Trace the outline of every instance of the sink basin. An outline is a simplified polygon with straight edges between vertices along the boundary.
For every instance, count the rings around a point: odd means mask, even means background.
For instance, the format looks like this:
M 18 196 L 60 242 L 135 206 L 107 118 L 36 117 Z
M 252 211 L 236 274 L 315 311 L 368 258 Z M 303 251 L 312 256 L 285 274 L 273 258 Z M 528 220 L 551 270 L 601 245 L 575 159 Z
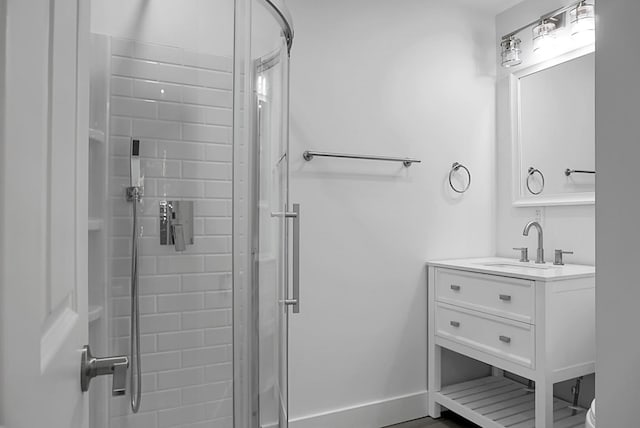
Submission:
M 536 264 L 532 262 L 528 263 L 522 262 L 516 262 L 512 263 L 506 262 L 490 262 L 486 263 L 480 263 L 480 265 L 485 266 L 498 268 L 509 269 L 534 269 L 545 270 L 557 268 L 558 267 L 550 264 Z

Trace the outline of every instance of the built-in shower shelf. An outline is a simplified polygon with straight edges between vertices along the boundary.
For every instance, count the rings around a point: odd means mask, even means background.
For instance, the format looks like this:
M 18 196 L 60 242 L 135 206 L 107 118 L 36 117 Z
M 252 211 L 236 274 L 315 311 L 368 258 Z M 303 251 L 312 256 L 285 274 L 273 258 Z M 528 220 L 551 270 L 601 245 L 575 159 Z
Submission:
M 436 392 L 436 402 L 483 427 L 500 428 L 506 427 L 513 428 L 535 428 L 535 394 L 529 391 L 526 386 L 503 377 L 491 376 L 472 381 L 446 386 L 440 392 Z M 554 398 L 554 428 L 585 428 L 586 409 L 574 411 L 569 402 Z
M 88 230 L 91 231 L 98 231 L 102 229 L 104 224 L 104 220 L 100 218 L 89 218 L 88 223 Z
M 96 305 L 89 305 L 88 310 L 88 320 L 90 323 L 97 320 L 101 318 L 104 311 L 102 306 Z
M 94 129 L 90 129 L 89 132 L 89 141 L 95 143 L 104 143 L 105 141 L 105 133 L 102 131 Z

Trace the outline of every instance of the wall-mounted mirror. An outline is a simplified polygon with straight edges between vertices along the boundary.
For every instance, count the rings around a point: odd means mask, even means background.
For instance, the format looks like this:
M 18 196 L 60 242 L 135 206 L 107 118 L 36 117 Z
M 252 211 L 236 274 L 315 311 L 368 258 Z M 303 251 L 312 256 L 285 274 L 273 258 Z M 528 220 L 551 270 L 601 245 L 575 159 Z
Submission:
M 595 75 L 594 47 L 580 49 L 514 73 L 511 77 L 513 155 L 513 206 L 570 205 L 594 204 L 595 200 Z

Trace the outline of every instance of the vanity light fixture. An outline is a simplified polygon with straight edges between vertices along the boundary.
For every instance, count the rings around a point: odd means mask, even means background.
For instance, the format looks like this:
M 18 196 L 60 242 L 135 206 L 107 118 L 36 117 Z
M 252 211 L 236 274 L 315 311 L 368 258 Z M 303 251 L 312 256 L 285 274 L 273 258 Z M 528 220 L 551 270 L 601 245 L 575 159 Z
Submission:
M 539 24 L 533 27 L 533 51 L 536 52 L 549 48 L 553 43 L 553 39 L 555 39 L 554 31 L 556 30 L 556 24 L 545 19 L 544 19 L 539 22 Z
M 522 63 L 522 60 L 520 56 L 521 51 L 520 46 L 521 40 L 516 37 L 515 35 L 511 35 L 508 39 L 502 41 L 501 44 L 502 51 L 501 56 L 502 60 L 501 65 L 506 68 L 516 66 Z
M 579 39 L 583 44 L 592 43 L 595 39 L 595 8 L 593 4 L 589 4 L 586 0 L 583 0 L 570 10 L 569 15 L 570 16 L 571 30 L 572 37 Z
M 533 48 L 534 52 L 542 51 L 555 45 L 556 34 L 565 32 L 558 32 L 559 28 L 565 28 L 571 34 L 575 44 L 583 45 L 593 43 L 595 39 L 595 11 L 594 0 L 579 0 L 545 14 L 536 20 L 525 25 L 503 36 L 501 40 L 501 65 L 506 68 L 516 66 L 522 63 L 520 44 L 521 40 L 516 36 L 525 29 L 532 28 Z

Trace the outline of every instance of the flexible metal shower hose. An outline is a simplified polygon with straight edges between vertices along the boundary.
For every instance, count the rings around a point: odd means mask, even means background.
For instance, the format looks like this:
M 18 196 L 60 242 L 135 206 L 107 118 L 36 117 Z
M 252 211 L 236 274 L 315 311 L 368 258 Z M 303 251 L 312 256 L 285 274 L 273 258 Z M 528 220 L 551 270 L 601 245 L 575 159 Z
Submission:
M 139 305 L 138 272 L 138 227 L 137 216 L 139 196 L 137 188 L 132 199 L 133 203 L 133 221 L 132 244 L 131 273 L 131 315 L 130 348 L 132 365 L 129 373 L 131 400 L 131 407 L 133 412 L 137 413 L 140 407 L 141 397 L 141 367 L 140 344 L 140 328 L 139 324 L 140 320 Z M 134 380 L 136 385 L 134 386 Z

